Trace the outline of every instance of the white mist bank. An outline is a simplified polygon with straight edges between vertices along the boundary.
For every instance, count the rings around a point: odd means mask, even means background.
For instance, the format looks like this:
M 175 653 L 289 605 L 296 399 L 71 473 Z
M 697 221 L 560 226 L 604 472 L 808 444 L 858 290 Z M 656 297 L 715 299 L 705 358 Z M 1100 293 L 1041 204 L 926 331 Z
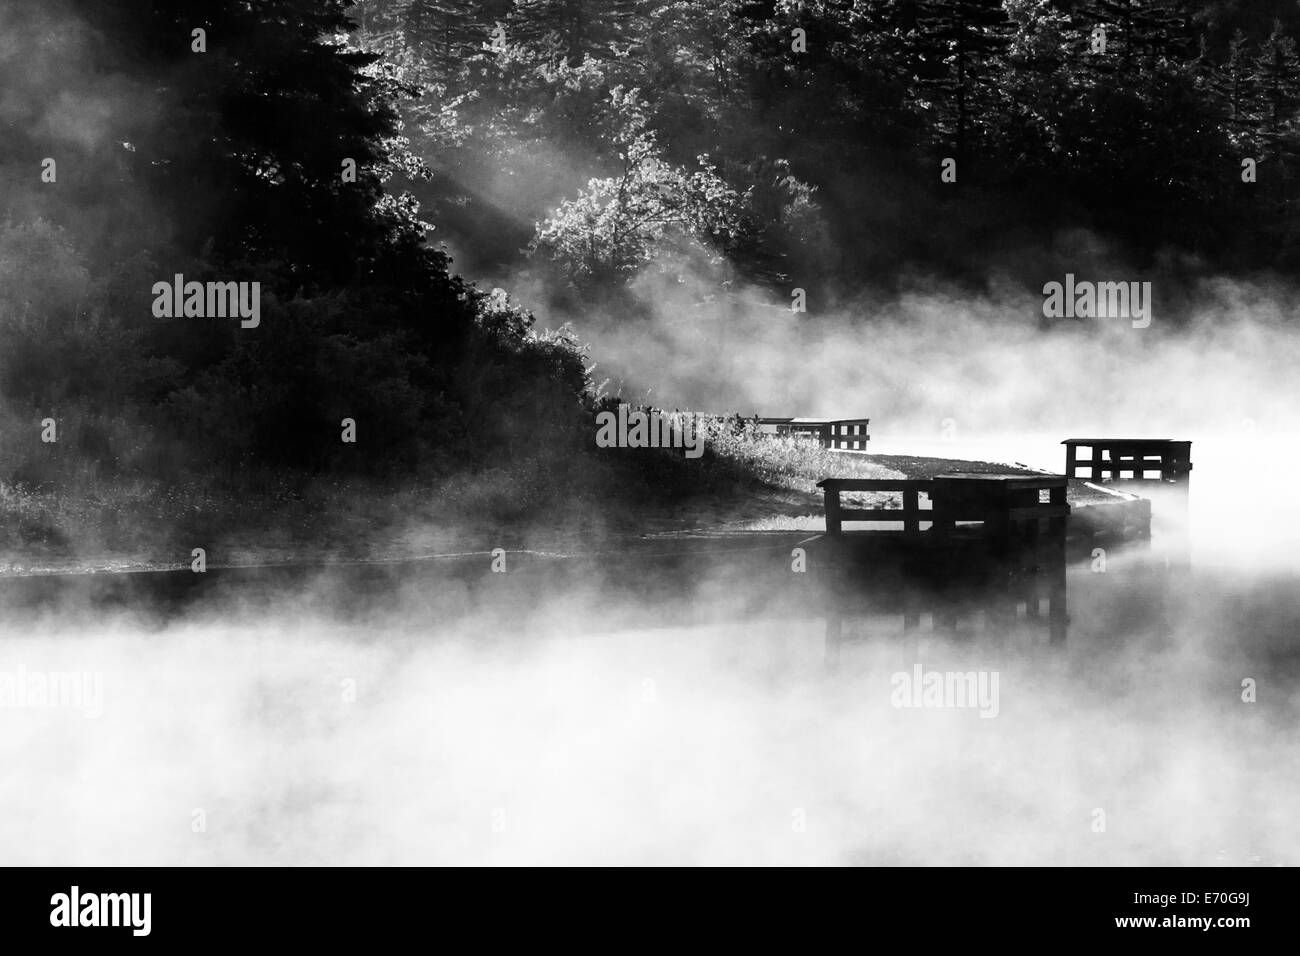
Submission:
M 727 413 L 871 418 L 871 453 L 1015 461 L 1058 472 L 1064 468 L 1063 438 L 1160 437 L 1193 441 L 1190 515 L 1191 557 L 1203 565 L 1295 569 L 1300 558 L 1300 498 L 1292 487 L 1300 461 L 1300 390 L 1288 387 L 1300 362 L 1293 289 L 1279 281 L 1206 278 L 1174 291 L 1186 304 L 1178 317 L 1164 310 L 1159 286 L 1148 328 L 1110 320 L 1043 320 L 1041 295 L 990 278 L 983 293 L 956 290 L 933 278 L 915 281 L 914 291 L 871 299 L 854 306 L 820 305 L 817 290 L 809 290 L 809 314 L 793 314 L 767 293 L 752 288 L 720 297 L 706 269 L 685 265 L 683 280 L 674 284 L 647 273 L 635 288 L 650 317 L 639 321 L 577 322 L 611 388 L 663 407 Z
M 1064 428 L 1070 431 L 1143 427 L 1155 430 L 1295 430 L 1300 396 L 1285 386 L 1300 363 L 1300 339 L 1295 330 L 1294 291 L 1280 285 L 1206 280 L 1197 287 L 1199 306 L 1179 318 L 1157 311 L 1148 329 L 1108 320 L 1044 320 L 1039 295 L 996 285 L 980 296 L 949 289 L 934 279 L 921 291 L 796 315 L 757 290 L 724 298 L 703 278 L 672 284 L 646 278 L 640 293 L 650 319 L 602 322 L 570 316 L 545 316 L 549 321 L 573 317 L 603 375 L 639 401 L 645 391 L 656 405 L 741 414 L 867 417 L 900 430 L 936 432 L 950 419 L 959 434 L 1019 432 Z
M 0 862 L 11 864 L 983 864 L 1300 864 L 1300 738 L 1300 648 L 1296 644 L 1297 533 L 1285 436 L 1163 433 L 1193 440 L 1191 515 L 1194 581 L 1159 576 L 1144 583 L 1138 557 L 1113 556 L 1107 574 L 1071 571 L 1067 644 L 1049 648 L 1044 629 L 985 617 L 956 640 L 925 632 L 904 640 L 898 618 L 849 619 L 837 670 L 827 670 L 824 624 L 818 616 L 662 629 L 654 605 L 637 609 L 647 629 L 578 633 L 630 599 L 611 595 L 552 599 L 533 609 L 527 634 L 504 633 L 472 619 L 453 624 L 413 603 L 347 626 L 296 610 L 238 622 L 208 619 L 147 631 L 124 619 L 47 618 L 33 633 L 8 627 L 0 645 L 0 671 L 101 673 L 95 720 L 72 708 L 9 708 L 0 713 L 0 757 L 14 772 L 0 776 Z M 1019 462 L 1059 472 L 1064 434 L 931 437 L 872 428 L 874 452 Z M 997 713 L 892 706 L 893 676 L 916 669 L 999 673 Z M 1116 626 L 1112 608 L 1126 595 L 1140 614 L 1156 608 L 1163 625 Z M 1257 703 L 1240 700 L 1245 678 L 1258 683 Z
M 412 617 L 349 627 L 299 616 L 236 626 L 208 621 L 145 635 L 128 626 L 8 636 L 0 647 L 0 664 L 97 669 L 106 675 L 102 717 L 44 710 L 11 710 L 0 725 L 0 757 L 15 771 L 0 777 L 0 861 L 9 864 L 510 864 L 1297 863 L 1300 827 L 1292 813 L 1300 788 L 1300 744 L 1288 733 L 1300 701 L 1256 669 L 1267 701 L 1242 705 L 1236 687 L 1246 665 L 1223 635 L 1182 629 L 1175 643 L 1140 634 L 1109 635 L 1098 653 L 1098 607 L 1075 596 L 1066 648 L 1046 647 L 1041 630 L 993 628 L 956 642 L 925 633 L 905 642 L 895 618 L 849 620 L 838 669 L 827 671 L 823 625 L 817 618 L 572 636 L 561 626 L 519 638 Z M 897 709 L 890 676 L 919 663 L 930 669 L 1000 671 L 1000 706 L 995 720 L 971 710 Z M 601 611 L 558 604 L 543 619 L 561 621 Z M 1105 811 L 1106 830 L 1094 831 L 1096 809 Z

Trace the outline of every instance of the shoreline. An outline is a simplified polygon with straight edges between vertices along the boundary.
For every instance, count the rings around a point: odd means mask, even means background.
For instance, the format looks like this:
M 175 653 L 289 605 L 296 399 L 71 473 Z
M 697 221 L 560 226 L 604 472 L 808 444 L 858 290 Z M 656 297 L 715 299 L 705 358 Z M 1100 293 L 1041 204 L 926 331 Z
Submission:
M 613 524 L 575 528 L 573 522 L 548 526 L 536 521 L 447 527 L 415 515 L 405 527 L 362 522 L 338 505 L 334 533 L 312 540 L 258 546 L 247 541 L 252 531 L 240 531 L 204 550 L 206 566 L 215 570 L 311 566 L 326 568 L 491 555 L 497 547 L 509 554 L 587 554 L 649 540 L 706 538 L 738 534 L 816 534 L 825 531 L 823 498 L 812 477 L 785 475 L 763 481 L 758 488 L 723 493 L 707 489 L 684 500 L 651 506 L 633 522 L 616 513 Z M 0 564 L 0 578 L 58 575 L 93 575 L 190 570 L 191 554 L 176 544 L 176 559 L 163 560 L 140 553 L 51 553 L 30 555 L 26 560 L 13 554 Z M 927 479 L 948 472 L 1041 474 L 1022 464 L 924 456 L 887 455 L 847 452 L 835 453 L 850 474 L 868 469 L 875 478 Z M 1137 499 L 1133 496 L 1072 479 L 1068 498 L 1075 508 Z M 879 506 L 897 504 L 895 492 L 864 492 L 861 499 Z M 340 541 L 338 527 L 351 523 L 353 535 Z M 397 491 L 389 504 L 400 508 L 403 491 Z

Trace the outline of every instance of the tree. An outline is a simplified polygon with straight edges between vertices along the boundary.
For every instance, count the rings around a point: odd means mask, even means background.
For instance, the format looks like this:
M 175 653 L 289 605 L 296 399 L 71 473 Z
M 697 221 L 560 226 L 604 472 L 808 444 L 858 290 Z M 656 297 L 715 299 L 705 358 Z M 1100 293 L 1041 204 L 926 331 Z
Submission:
M 586 56 L 609 59 L 620 45 L 624 47 L 638 41 L 641 35 L 639 28 L 644 26 L 643 3 L 638 0 L 516 0 L 507 25 L 512 42 L 522 42 L 575 66 Z
M 575 199 L 565 201 L 553 216 L 538 225 L 532 253 L 552 261 L 575 286 L 628 279 L 650 259 L 657 245 L 673 234 L 720 245 L 739 239 L 746 228 L 743 198 L 722 180 L 706 156 L 699 156 L 696 170 L 687 170 L 664 161 L 655 134 L 647 129 L 644 110 L 636 91 L 615 90 L 614 99 L 626 112 L 628 123 L 616 140 L 621 168 L 615 175 L 592 179 Z
M 917 26 L 911 47 L 917 63 L 916 98 L 922 109 L 934 111 L 933 127 L 951 148 L 960 166 L 968 168 L 972 157 L 971 142 L 983 136 L 983 130 L 992 118 L 996 102 L 996 80 L 1005 70 L 1004 56 L 1010 44 L 1011 27 L 1000 0 L 920 0 Z
M 1296 112 L 1300 104 L 1300 61 L 1294 40 L 1286 35 L 1279 20 L 1269 37 L 1261 44 L 1251 81 L 1259 91 L 1261 112 L 1259 134 L 1264 159 L 1277 164 L 1277 196 L 1284 204 L 1288 198 L 1289 169 L 1297 152 Z
M 1185 0 L 1092 0 L 1084 9 L 1092 24 L 1107 24 L 1107 48 L 1118 50 L 1121 76 L 1127 76 L 1142 68 L 1151 69 L 1162 59 L 1188 60 L 1196 47 L 1191 41 L 1191 25 L 1188 4 Z
M 1222 106 L 1229 139 L 1237 148 L 1252 149 L 1253 134 L 1261 117 L 1255 80 L 1255 67 L 1245 34 L 1239 28 L 1230 39 L 1224 63 L 1212 66 L 1210 74 L 1210 88 Z
M 75 0 L 77 11 L 101 33 L 98 70 L 124 75 L 150 92 L 137 118 L 124 116 L 120 138 L 133 144 L 127 175 L 171 216 L 179 249 L 225 262 L 283 263 L 273 278 L 291 290 L 364 282 L 394 268 L 428 267 L 430 278 L 446 265 L 435 253 L 420 250 L 424 229 L 408 205 L 386 198 L 385 185 L 397 171 L 417 173 L 420 165 L 405 149 L 394 99 L 409 93 L 371 56 L 346 45 L 349 0 L 270 0 L 254 5 L 228 0 L 207 4 L 201 17 L 183 0 L 126 0 L 111 5 Z M 191 30 L 206 30 L 207 53 L 191 52 Z M 343 161 L 355 162 L 356 182 L 343 180 Z
M 66 309 L 63 297 L 45 296 L 31 309 L 0 294 L 0 343 L 32 358 L 32 370 L 45 365 L 50 343 L 61 343 L 63 368 L 85 370 L 86 342 L 103 343 L 102 368 L 113 372 L 111 391 L 102 375 L 36 382 L 19 367 L 0 362 L 0 387 L 29 402 L 91 392 L 148 405 L 153 421 L 191 451 L 191 464 L 322 466 L 383 469 L 431 454 L 455 456 L 491 449 L 467 424 L 476 400 L 469 363 L 483 361 L 479 384 L 509 392 L 526 405 L 529 393 L 557 394 L 579 407 L 582 363 L 574 349 L 535 336 L 527 323 L 493 328 L 485 296 L 449 272 L 447 256 L 429 246 L 415 199 L 388 186 L 423 176 L 424 166 L 409 150 L 395 102 L 415 89 L 397 80 L 395 68 L 349 43 L 351 0 L 213 0 L 198 10 L 181 0 L 67 0 L 63 32 L 85 42 L 42 95 L 56 107 L 100 86 L 111 89 L 112 101 L 74 167 L 91 181 L 69 190 L 47 190 L 64 222 L 98 223 L 106 213 L 134 212 L 112 220 L 113 258 L 93 260 L 52 229 L 0 227 L 0 238 L 59 237 L 50 250 L 71 249 L 59 277 L 87 275 Z M 158 321 L 150 312 L 150 287 L 179 273 L 186 279 L 258 282 L 262 322 L 254 332 L 222 319 Z M 345 409 L 369 419 L 366 455 L 341 455 L 332 440 Z M 507 410 L 501 403 L 484 410 L 490 436 Z M 22 324 L 39 323 L 59 334 L 26 336 Z M 203 30 L 204 49 L 195 49 L 195 30 Z
M 433 76 L 437 81 L 453 84 L 469 60 L 477 56 L 489 41 L 495 25 L 506 17 L 510 9 L 508 0 L 487 1 L 477 0 L 407 0 L 402 24 L 407 46 L 417 55 L 424 66 L 435 68 Z

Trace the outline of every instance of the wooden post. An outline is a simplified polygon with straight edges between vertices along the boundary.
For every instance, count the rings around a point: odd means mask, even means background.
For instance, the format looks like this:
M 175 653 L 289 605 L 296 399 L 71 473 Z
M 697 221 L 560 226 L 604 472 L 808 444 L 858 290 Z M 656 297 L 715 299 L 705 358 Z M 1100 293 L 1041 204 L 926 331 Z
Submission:
M 1040 529 L 1041 519 L 1034 517 L 1025 522 L 1020 536 L 1024 543 L 1032 549 L 1037 546 L 1040 536 Z
M 1098 445 L 1091 446 L 1091 463 L 1092 461 L 1091 479 L 1094 483 L 1102 481 L 1102 468 L 1101 464 L 1102 446 Z
M 988 546 L 993 553 L 1004 554 L 1009 550 L 1012 538 L 1012 524 L 1009 513 L 1011 502 L 1005 495 L 991 495 L 984 498 L 980 505 L 980 509 L 983 513 L 984 527 Z
M 1053 538 L 1060 537 L 1063 545 L 1068 525 L 1068 517 L 1058 516 L 1049 518 L 1049 533 Z M 1054 506 L 1067 505 L 1067 485 L 1050 488 L 1049 503 Z
M 947 496 L 939 489 L 933 486 L 930 495 L 932 508 L 931 513 L 932 518 L 931 531 L 939 536 L 945 536 L 952 532 L 955 526 L 951 516 L 951 510 L 948 506 Z
M 931 523 L 931 533 L 942 536 L 947 534 L 949 530 L 941 500 L 942 499 L 932 496 Z
M 1184 486 L 1188 486 L 1191 468 L 1190 457 L 1190 442 L 1174 442 L 1162 452 L 1161 469 L 1161 479 Z
M 920 522 L 919 489 L 910 488 L 903 491 L 903 521 L 905 534 L 910 535 L 920 534 Z
M 824 497 L 827 533 L 834 535 L 840 535 L 842 528 L 840 512 L 839 489 L 828 485 L 824 489 Z
M 1075 478 L 1076 462 L 1076 448 L 1072 443 L 1066 447 L 1066 475 L 1069 480 Z

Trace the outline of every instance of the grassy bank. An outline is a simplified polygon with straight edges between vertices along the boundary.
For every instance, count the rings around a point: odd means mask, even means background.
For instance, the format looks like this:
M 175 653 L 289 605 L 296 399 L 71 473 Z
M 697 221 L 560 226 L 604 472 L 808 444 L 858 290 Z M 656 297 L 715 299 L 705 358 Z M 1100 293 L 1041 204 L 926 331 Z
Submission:
M 827 476 L 874 478 L 928 477 L 949 470 L 1005 470 L 1007 466 L 942 459 L 902 458 L 833 452 L 805 438 L 761 436 L 754 431 L 724 423 L 705 427 L 705 452 L 698 460 L 661 449 L 599 449 L 579 442 L 516 447 L 514 455 L 477 469 L 445 475 L 381 480 L 277 473 L 192 475 L 176 483 L 82 468 L 72 472 L 46 468 L 39 484 L 0 482 L 0 524 L 5 541 L 0 568 L 5 573 L 73 569 L 111 569 L 189 565 L 193 548 L 204 548 L 211 564 L 385 559 L 496 548 L 577 547 L 611 537 L 708 529 L 780 530 L 819 522 L 823 505 L 815 482 Z M 866 492 L 860 499 L 886 505 L 897 495 Z

